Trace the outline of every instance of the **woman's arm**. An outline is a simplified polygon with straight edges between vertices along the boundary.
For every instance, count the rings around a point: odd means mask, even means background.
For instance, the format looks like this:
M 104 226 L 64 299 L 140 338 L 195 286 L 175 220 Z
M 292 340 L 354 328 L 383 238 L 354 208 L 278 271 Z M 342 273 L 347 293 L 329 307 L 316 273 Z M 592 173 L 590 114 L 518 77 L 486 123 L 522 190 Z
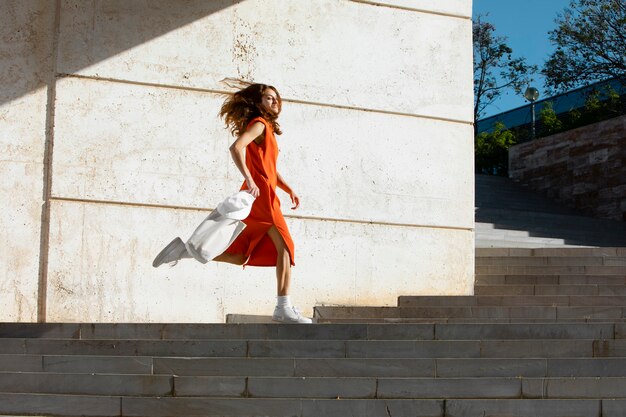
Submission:
M 286 182 L 281 175 L 277 171 L 277 186 L 284 191 L 290 196 L 293 205 L 292 209 L 296 209 L 299 207 L 300 203 L 299 198 L 291 188 Z
M 237 139 L 233 143 L 229 148 L 233 161 L 243 176 L 248 187 L 248 192 L 254 196 L 255 198 L 259 196 L 260 192 L 252 177 L 250 172 L 245 163 L 245 150 L 247 146 L 264 132 L 265 126 L 262 122 L 257 122 L 253 124 Z

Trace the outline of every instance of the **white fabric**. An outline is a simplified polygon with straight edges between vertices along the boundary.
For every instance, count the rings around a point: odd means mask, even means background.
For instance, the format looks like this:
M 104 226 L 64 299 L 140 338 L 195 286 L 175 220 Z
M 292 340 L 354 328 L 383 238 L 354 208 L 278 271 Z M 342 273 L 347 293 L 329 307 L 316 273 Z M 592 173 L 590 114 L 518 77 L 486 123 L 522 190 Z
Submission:
M 217 209 L 212 211 L 196 229 L 185 244 L 188 253 L 194 258 L 202 263 L 207 263 L 225 251 L 246 227 L 245 223 L 241 221 L 249 215 L 252 205 L 255 199 L 252 195 L 244 191 L 241 191 L 227 198 L 217 206 Z
M 247 218 L 250 213 L 252 205 L 255 199 L 251 194 L 246 191 L 240 191 L 228 197 L 217 205 L 217 211 L 223 216 L 230 219 L 241 220 Z

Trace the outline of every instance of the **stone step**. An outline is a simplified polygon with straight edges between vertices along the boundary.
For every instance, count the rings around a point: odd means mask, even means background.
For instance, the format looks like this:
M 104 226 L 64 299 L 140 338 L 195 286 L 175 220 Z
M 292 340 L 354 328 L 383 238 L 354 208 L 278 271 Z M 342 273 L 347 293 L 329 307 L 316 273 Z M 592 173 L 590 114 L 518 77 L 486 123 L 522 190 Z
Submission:
M 477 256 L 474 264 L 482 266 L 486 265 L 507 266 L 603 266 L 626 266 L 626 256 L 533 256 L 518 256 L 514 257 L 506 256 Z
M 597 376 L 589 377 L 473 377 L 451 377 L 441 376 L 416 378 L 370 377 L 260 377 L 129 375 L 103 375 L 32 373 L 0 373 L 0 394 L 44 394 L 83 395 L 112 397 L 116 396 L 169 397 L 263 398 L 342 399 L 478 399 L 521 398 L 569 399 L 626 398 L 626 378 Z M 449 365 L 442 359 L 444 370 Z M 603 364 L 597 364 L 600 371 Z M 493 365 L 501 365 L 500 360 Z
M 0 338 L 13 338 L 13 348 L 28 353 L 29 349 L 45 344 L 45 339 L 76 339 L 83 340 L 86 346 L 90 344 L 104 350 L 118 349 L 120 340 L 168 340 L 172 341 L 183 340 L 194 346 L 199 345 L 205 340 L 224 340 L 225 346 L 219 349 L 229 349 L 228 344 L 235 340 L 268 339 L 304 339 L 337 340 L 394 338 L 398 336 L 398 329 L 392 326 L 376 325 L 326 325 L 322 326 L 312 325 L 264 323 L 236 324 L 154 324 L 134 323 L 114 324 L 100 323 L 96 324 L 56 323 L 43 324 L 35 323 L 0 323 Z M 403 331 L 422 332 L 427 335 L 432 334 L 432 328 L 424 327 L 407 328 Z M 235 350 L 239 348 L 235 346 L 230 350 Z
M 361 417 L 395 416 L 434 417 L 480 417 L 485 416 L 532 417 L 613 417 L 624 416 L 623 411 L 626 407 L 626 401 L 621 399 L 421 399 L 402 400 L 382 399 L 264 399 L 250 398 L 226 399 L 222 398 L 120 397 L 26 394 L 0 394 L 0 411 L 3 415 L 108 416 L 161 417 L 178 415 L 185 416 L 238 416 L 243 417 L 259 415 L 313 417 L 343 417 L 347 415 L 357 415 Z
M 109 397 L 31 394 L 0 394 L 0 414 L 21 415 L 90 416 L 120 416 L 145 417 L 198 416 L 235 416 L 242 417 L 257 416 L 290 417 L 344 417 L 348 415 L 356 415 L 364 417 L 382 416 L 387 415 L 425 417 L 444 417 L 444 400 L 352 400 L 334 399 L 330 400 L 312 399 L 203 398 L 175 398 Z
M 507 247 L 526 248 L 530 249 L 535 248 L 569 248 L 590 247 L 594 246 L 588 242 L 567 240 L 560 238 L 523 237 L 515 236 L 515 237 L 500 234 L 494 235 L 488 233 L 477 231 L 474 235 L 475 246 L 477 249 L 482 248 L 494 248 Z
M 477 219 L 475 223 L 475 236 L 483 238 L 516 238 L 514 237 L 527 238 L 562 239 L 565 243 L 574 242 L 584 243 L 596 246 L 623 246 L 626 242 L 622 236 L 615 236 L 615 227 L 591 228 L 580 228 L 576 225 L 570 225 L 566 224 L 560 225 L 549 222 L 545 222 L 545 224 L 503 224 L 496 222 L 490 222 L 480 221 Z M 620 233 L 626 233 L 626 231 L 620 231 Z
M 476 296 L 398 296 L 398 307 L 442 307 L 465 306 L 549 306 L 592 307 L 612 306 L 617 307 L 626 305 L 626 296 L 602 296 L 548 295 L 480 295 Z
M 541 211 L 525 210 L 512 210 L 508 208 L 490 207 L 483 207 L 476 205 L 475 210 L 475 216 L 476 222 L 491 223 L 496 223 L 503 226 L 507 226 L 521 230 L 530 230 L 534 227 L 548 226 L 553 225 L 557 228 L 562 228 L 571 230 L 575 232 L 582 230 L 587 230 L 592 233 L 597 230 L 607 231 L 610 237 L 617 237 L 623 239 L 623 236 L 619 236 L 614 232 L 622 232 L 626 231 L 626 225 L 622 222 L 613 220 L 599 219 L 582 215 L 571 215 Z
M 504 256 L 509 257 L 527 257 L 531 256 L 550 257 L 565 257 L 570 256 L 577 257 L 600 256 L 626 256 L 626 247 L 604 247 L 582 248 L 518 248 L 512 247 L 510 248 L 476 248 L 475 253 L 476 257 L 500 257 Z
M 283 377 L 327 377 L 333 371 L 340 377 L 404 377 L 408 375 L 417 377 L 623 377 L 626 373 L 626 358 L 421 358 L 412 358 L 375 359 L 349 358 L 290 358 L 154 358 L 154 375 L 199 376 Z M 398 373 L 398 367 L 411 361 L 416 362 L 406 370 Z
M 615 246 L 624 246 L 624 237 L 618 234 L 626 231 L 622 223 L 615 221 L 599 221 L 592 219 L 573 216 L 560 216 L 546 213 L 512 210 L 499 210 L 479 208 L 475 213 L 475 228 L 482 231 L 486 229 L 498 230 L 521 231 L 529 232 L 531 236 L 560 236 L 567 239 L 586 239 L 590 237 L 606 241 L 616 241 Z
M 296 357 L 350 357 L 358 352 L 357 347 L 366 346 L 371 342 L 373 347 L 382 340 L 284 340 L 208 341 L 201 346 L 188 347 L 185 341 L 151 341 L 139 344 L 135 341 L 118 341 L 121 346 L 102 349 L 101 345 L 83 341 L 47 340 L 25 353 L 6 348 L 5 340 L 0 341 L 0 370 L 32 372 L 73 372 L 146 374 L 153 366 L 152 357 L 209 357 L 230 358 L 291 356 Z M 530 339 L 534 337 L 556 339 L 555 344 L 559 345 L 561 339 L 594 338 L 617 339 L 615 346 L 620 347 L 625 323 L 608 323 L 604 321 L 582 323 L 582 327 L 577 327 L 581 322 L 534 322 L 528 319 L 517 322 L 505 320 L 500 323 L 463 320 L 455 321 L 448 319 L 450 325 L 463 324 L 474 327 L 475 335 L 465 333 L 458 337 L 452 333 L 444 336 L 446 322 L 437 323 L 433 320 L 422 326 L 431 331 L 430 335 L 403 335 L 383 342 L 402 341 L 425 347 L 458 346 L 453 340 L 471 340 L 476 347 L 481 335 L 478 325 L 485 327 L 484 331 L 490 331 L 489 339 Z M 221 347 L 234 345 L 241 346 L 235 352 Z M 406 325 L 398 328 L 410 330 L 416 326 Z M 511 323 L 508 330 L 496 327 Z M 434 330 L 439 334 L 435 339 Z M 492 344 L 487 339 L 484 344 Z
M 611 307 L 569 307 L 541 306 L 519 306 L 515 307 L 503 306 L 469 306 L 447 307 L 323 307 L 319 306 L 314 308 L 314 317 L 318 319 L 352 319 L 383 318 L 458 318 L 489 319 L 496 318 L 515 319 L 544 319 L 548 320 L 567 319 L 585 319 L 589 318 L 604 319 L 626 319 L 626 308 L 621 306 Z
M 474 290 L 474 295 L 581 295 L 604 296 L 626 296 L 626 285 L 512 285 L 475 285 Z
M 354 352 L 359 355 L 366 354 L 382 356 L 374 358 L 154 358 L 152 374 L 109 374 L 18 372 L 0 372 L 0 392 L 49 392 L 35 390 L 45 386 L 56 393 L 64 393 L 64 389 L 85 394 L 93 392 L 125 392 L 118 395 L 146 395 L 151 390 L 165 396 L 177 392 L 183 395 L 175 386 L 171 377 L 191 376 L 206 377 L 385 377 L 510 377 L 521 376 L 544 377 L 622 377 L 626 368 L 626 357 L 557 357 L 549 348 L 556 348 L 562 355 L 571 353 L 588 355 L 602 352 L 604 341 L 581 341 L 570 347 L 550 341 L 539 341 L 540 346 L 533 346 L 534 341 L 494 341 L 490 343 L 469 342 L 439 346 L 450 352 L 450 357 L 440 357 L 435 345 L 428 346 L 407 342 L 380 342 L 353 346 Z M 459 350 L 462 345 L 467 345 L 474 356 Z M 485 348 L 488 352 L 480 352 L 479 348 Z M 493 356 L 485 357 L 490 351 Z M 425 353 L 419 354 L 420 347 Z M 504 351 L 510 347 L 511 353 Z M 61 383 L 64 378 L 68 381 Z
M 562 318 L 553 319 L 521 318 L 490 318 L 486 319 L 476 318 L 417 318 L 412 317 L 404 318 L 397 318 L 378 317 L 374 318 L 331 318 L 317 319 L 317 324 L 380 324 L 384 323 L 389 324 L 416 324 L 420 323 L 437 324 L 451 323 L 456 324 L 460 323 L 483 324 L 496 323 L 501 324 L 505 323 L 518 324 L 526 323 L 543 324 L 557 323 L 562 324 L 593 323 L 604 323 L 621 324 L 626 322 L 626 318 L 616 318 L 612 319 L 598 318 L 580 318 L 576 319 Z
M 626 275 L 475 275 L 475 285 L 596 285 L 619 286 L 626 286 Z
M 368 341 L 254 341 L 249 343 L 250 351 L 238 358 L 286 358 L 290 360 L 300 358 L 334 358 L 338 359 L 381 358 L 484 357 L 512 358 L 523 357 L 626 357 L 626 339 L 605 340 L 595 339 L 571 339 L 565 340 L 545 339 L 527 340 L 522 339 L 502 340 L 494 340 L 390 340 Z M 0 372 L 34 372 L 100 374 L 124 374 L 141 375 L 152 374 L 156 361 L 166 358 L 194 358 L 211 357 L 210 353 L 200 356 L 186 356 L 182 353 L 165 357 L 151 356 L 124 356 L 118 355 L 98 356 L 94 355 L 10 354 L 0 354 Z M 340 376 L 340 374 L 331 373 L 317 376 Z M 221 361 L 229 358 L 216 355 Z M 315 350 L 315 345 L 319 345 L 319 349 Z
M 236 325 L 243 328 L 228 340 L 223 333 L 214 334 L 215 340 L 201 340 L 202 345 L 197 344 L 198 340 L 168 340 L 158 341 L 125 340 L 32 339 L 0 339 L 0 354 L 55 354 L 144 356 L 153 355 L 165 356 L 170 354 L 175 355 L 185 350 L 184 345 L 190 342 L 192 347 L 185 353 L 191 357 L 194 351 L 200 350 L 202 355 L 236 357 L 244 355 L 250 344 L 256 341 L 277 340 L 336 341 L 340 343 L 351 340 L 478 340 L 483 338 L 490 339 L 528 339 L 532 338 L 549 339 L 601 339 L 626 338 L 626 324 L 616 321 L 606 320 L 602 323 L 530 323 L 508 324 L 493 323 L 461 324 L 433 323 L 401 324 L 355 324 L 291 325 L 296 331 L 270 335 L 258 335 L 256 328 L 263 325 Z M 308 326 L 306 331 L 296 329 Z M 207 339 L 210 335 L 204 334 Z
M 610 399 L 604 400 L 569 400 L 559 399 L 555 400 L 535 399 L 454 399 L 445 401 L 446 417 L 476 417 L 491 416 L 522 417 L 614 417 L 622 415 L 619 407 L 624 406 L 622 400 L 614 400 Z
M 521 265 L 517 266 L 501 265 L 476 265 L 475 270 L 476 274 L 487 275 L 522 275 L 526 274 L 531 275 L 588 275 L 626 275 L 626 266 L 608 266 L 604 265 L 590 266 L 527 266 Z

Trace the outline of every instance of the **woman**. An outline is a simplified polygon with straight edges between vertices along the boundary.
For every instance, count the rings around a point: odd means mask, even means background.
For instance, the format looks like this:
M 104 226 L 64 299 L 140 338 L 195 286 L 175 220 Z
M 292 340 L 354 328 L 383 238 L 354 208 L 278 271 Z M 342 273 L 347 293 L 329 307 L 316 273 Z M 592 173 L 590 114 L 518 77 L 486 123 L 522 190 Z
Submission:
M 294 245 L 280 207 L 280 201 L 276 193 L 277 186 L 290 196 L 293 205 L 292 209 L 297 209 L 300 203 L 297 195 L 278 172 L 276 166 L 278 150 L 275 134 L 282 134 L 277 119 L 281 111 L 282 103 L 279 93 L 273 86 L 262 84 L 252 84 L 228 98 L 221 107 L 220 114 L 236 139 L 230 147 L 230 152 L 234 162 L 245 179 L 241 189 L 246 190 L 256 198 L 249 216 L 243 221 L 247 226 L 228 249 L 213 260 L 253 266 L 275 266 L 277 281 L 277 303 L 272 319 L 281 322 L 312 323 L 310 319 L 301 316 L 297 309 L 292 306 L 288 295 L 291 275 L 291 268 L 294 264 Z
M 262 84 L 252 84 L 228 97 L 221 107 L 220 114 L 236 139 L 230 147 L 231 158 L 245 179 L 241 188 L 251 194 L 255 199 L 248 217 L 243 220 L 246 226 L 225 252 L 212 260 L 247 266 L 275 266 L 277 281 L 277 303 L 273 316 L 273 321 L 292 323 L 311 323 L 310 319 L 303 317 L 296 308 L 292 306 L 288 295 L 291 277 L 291 268 L 294 264 L 294 244 L 281 211 L 279 199 L 275 189 L 280 188 L 290 196 L 294 210 L 301 204 L 297 195 L 278 172 L 276 166 L 278 150 L 275 133 L 281 135 L 281 131 L 277 119 L 281 111 L 282 103 L 279 93 L 273 86 Z M 158 266 L 171 260 L 191 257 L 187 252 L 181 240 L 177 238 L 157 256 L 153 265 Z

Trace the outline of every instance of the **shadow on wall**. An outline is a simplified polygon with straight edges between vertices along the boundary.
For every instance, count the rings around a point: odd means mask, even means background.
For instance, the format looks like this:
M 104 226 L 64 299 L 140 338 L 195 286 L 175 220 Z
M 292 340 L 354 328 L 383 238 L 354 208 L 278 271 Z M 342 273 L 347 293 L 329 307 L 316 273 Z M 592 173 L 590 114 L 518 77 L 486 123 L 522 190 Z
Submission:
M 2 2 L 2 15 L 0 19 L 0 38 L 3 44 L 14 46 L 0 52 L 0 76 L 3 81 L 0 90 L 0 105 L 8 103 L 25 95 L 32 91 L 46 86 L 50 78 L 54 31 L 53 25 L 56 8 L 60 7 L 60 32 L 68 25 L 66 20 L 72 15 L 79 15 L 83 23 L 91 25 L 90 32 L 93 36 L 91 40 L 73 38 L 72 42 L 83 43 L 86 47 L 86 53 L 78 56 L 73 56 L 71 62 L 64 62 L 64 72 L 73 73 L 174 30 L 239 3 L 244 0 L 96 0 L 89 2 L 81 0 L 67 1 L 39 0 L 35 1 L 10 0 Z M 116 20 L 124 30 L 104 39 L 99 38 L 98 27 L 98 20 Z M 148 20 L 159 24 L 147 25 L 141 23 Z M 89 16 L 81 15 L 82 12 L 91 14 Z

